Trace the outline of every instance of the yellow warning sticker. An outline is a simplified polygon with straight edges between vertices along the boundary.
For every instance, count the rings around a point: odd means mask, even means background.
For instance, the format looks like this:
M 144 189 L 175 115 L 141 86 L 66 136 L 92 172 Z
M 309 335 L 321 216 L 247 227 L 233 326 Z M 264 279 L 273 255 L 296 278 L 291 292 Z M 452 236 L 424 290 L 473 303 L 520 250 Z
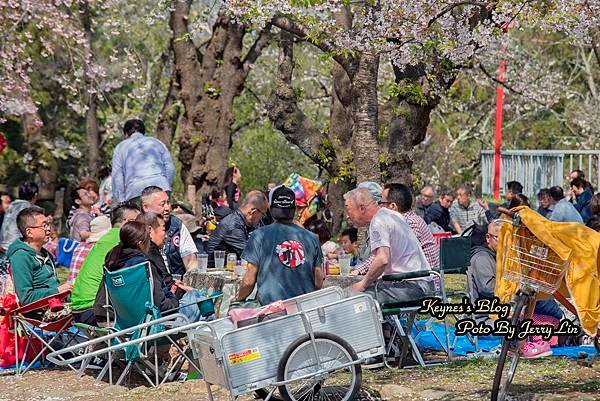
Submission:
M 229 363 L 230 365 L 234 365 L 244 363 L 261 358 L 258 348 L 253 348 L 251 349 L 247 349 L 237 353 L 233 353 L 228 355 Z

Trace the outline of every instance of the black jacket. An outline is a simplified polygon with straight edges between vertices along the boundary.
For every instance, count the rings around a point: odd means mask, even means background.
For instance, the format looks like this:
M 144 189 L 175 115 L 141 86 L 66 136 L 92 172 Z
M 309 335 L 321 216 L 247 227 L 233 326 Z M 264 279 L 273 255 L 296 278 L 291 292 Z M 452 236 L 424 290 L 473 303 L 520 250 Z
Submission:
M 165 283 L 166 288 L 170 288 L 174 284 L 174 280 L 166 265 L 160 249 L 157 245 L 151 242 L 150 249 L 148 255 L 148 259 L 156 266 L 161 279 Z
M 167 288 L 155 263 L 148 257 L 138 250 L 125 248 L 120 258 L 116 264 L 105 266 L 110 271 L 116 271 L 123 268 L 133 266 L 150 260 L 150 265 L 152 270 L 153 282 L 153 299 L 155 304 L 162 312 L 179 307 L 179 302 L 171 291 Z M 94 306 L 94 313 L 98 321 L 106 321 L 106 309 L 102 306 L 106 304 L 106 296 L 104 282 L 103 278 L 98 292 L 96 296 L 96 300 Z M 111 319 L 115 318 L 111 315 Z
M 441 206 L 440 202 L 436 201 L 427 208 L 424 219 L 427 224 L 434 222 L 443 228 L 446 232 L 454 231 L 450 224 L 450 217 L 449 210 Z
M 226 251 L 226 253 L 236 253 L 239 259 L 243 251 L 246 246 L 249 235 L 253 228 L 247 224 L 242 212 L 238 209 L 233 212 L 220 221 L 216 229 L 211 235 L 206 246 L 206 250 L 209 256 L 209 267 L 214 267 L 214 250 Z

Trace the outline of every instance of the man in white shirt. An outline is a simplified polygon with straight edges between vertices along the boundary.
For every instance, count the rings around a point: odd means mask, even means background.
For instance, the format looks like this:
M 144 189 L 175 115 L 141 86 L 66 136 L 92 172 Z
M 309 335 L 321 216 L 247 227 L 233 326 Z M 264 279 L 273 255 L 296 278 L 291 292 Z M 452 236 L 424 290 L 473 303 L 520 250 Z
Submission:
M 369 240 L 372 254 L 374 258 L 367 273 L 361 281 L 352 286 L 352 290 L 371 294 L 379 303 L 402 302 L 420 299 L 432 294 L 433 288 L 432 280 L 428 277 L 394 282 L 380 282 L 375 292 L 377 282 L 384 275 L 430 270 L 430 267 L 415 235 L 409 225 L 404 221 L 399 213 L 379 206 L 367 190 L 363 189 L 356 189 L 344 194 L 347 217 L 355 227 L 365 227 L 369 225 Z

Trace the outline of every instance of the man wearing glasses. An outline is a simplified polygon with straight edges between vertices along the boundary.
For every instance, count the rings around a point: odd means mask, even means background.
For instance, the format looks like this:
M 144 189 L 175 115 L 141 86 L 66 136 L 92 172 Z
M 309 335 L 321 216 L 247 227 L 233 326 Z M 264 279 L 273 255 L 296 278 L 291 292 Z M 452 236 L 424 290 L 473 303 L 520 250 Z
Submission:
M 258 226 L 263 217 L 267 214 L 269 207 L 269 203 L 266 196 L 263 192 L 254 190 L 248 193 L 239 207 L 232 213 L 219 222 L 216 230 L 212 232 L 206 248 L 209 256 L 208 267 L 214 267 L 214 251 L 226 251 L 226 253 L 236 253 L 239 260 L 246 245 L 250 234 L 254 228 Z
M 501 223 L 497 221 L 494 221 L 488 225 L 486 237 L 486 244 L 474 247 L 472 251 L 470 266 L 468 273 L 471 277 L 472 287 L 472 291 L 475 298 L 484 297 L 494 297 L 496 269 L 496 254 L 498 246 L 498 239 Z
M 17 296 L 21 305 L 26 305 L 46 297 L 68 290 L 72 290 L 72 283 L 66 283 L 59 286 L 55 273 L 55 267 L 53 258 L 43 246 L 50 234 L 50 226 L 42 208 L 34 206 L 23 209 L 18 215 L 16 222 L 22 238 L 13 242 L 9 248 L 7 254 L 10 262 L 14 284 Z
M 468 270 L 469 278 L 471 281 L 471 295 L 476 299 L 482 297 L 490 298 L 494 296 L 496 277 L 496 262 L 499 236 L 502 223 L 495 219 L 488 226 L 488 231 L 486 235 L 486 245 L 473 247 L 470 265 Z M 550 316 L 557 319 L 561 319 L 563 315 L 561 310 L 554 299 L 538 301 L 535 306 L 534 314 Z M 530 346 L 525 348 L 524 358 L 532 358 L 543 355 L 541 352 L 551 350 L 546 341 L 541 343 L 537 342 L 537 347 Z M 477 320 L 485 321 L 489 318 L 485 315 L 477 315 Z
M 435 193 L 434 188 L 430 185 L 426 185 L 421 189 L 420 194 L 416 199 L 415 206 L 415 213 L 420 217 L 424 219 L 427 211 L 429 207 L 433 204 Z

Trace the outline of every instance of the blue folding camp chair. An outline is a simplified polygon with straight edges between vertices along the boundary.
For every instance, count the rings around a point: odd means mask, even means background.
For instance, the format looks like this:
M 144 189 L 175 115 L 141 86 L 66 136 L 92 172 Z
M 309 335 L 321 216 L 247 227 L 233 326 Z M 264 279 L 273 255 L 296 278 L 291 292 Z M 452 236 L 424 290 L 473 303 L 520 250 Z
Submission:
M 109 333 L 77 345 L 48 354 L 48 359 L 58 364 L 82 362 L 82 369 L 93 357 L 107 355 L 108 362 L 97 377 L 98 382 L 108 373 L 112 385 L 112 360 L 124 361 L 124 368 L 116 383 L 119 386 L 132 369 L 137 370 L 148 382 L 151 386 L 158 386 L 174 376 L 185 361 L 198 370 L 198 366 L 188 355 L 188 345 L 180 346 L 177 341 L 184 333 L 204 323 L 202 322 L 191 322 L 181 313 L 168 314 L 177 310 L 164 312 L 164 318 L 154 303 L 152 287 L 153 279 L 150 266 L 148 262 L 111 272 L 105 269 L 104 281 L 107 297 L 107 320 L 110 321 L 109 308 L 114 312 L 114 324 L 108 328 Z M 178 356 L 165 373 L 160 373 L 157 350 L 158 345 L 171 345 L 177 350 Z M 199 301 L 199 306 L 206 316 L 214 312 L 214 296 Z M 60 357 L 68 353 L 77 353 L 84 349 L 84 353 L 62 362 Z M 106 344 L 105 348 L 92 350 L 102 344 Z

